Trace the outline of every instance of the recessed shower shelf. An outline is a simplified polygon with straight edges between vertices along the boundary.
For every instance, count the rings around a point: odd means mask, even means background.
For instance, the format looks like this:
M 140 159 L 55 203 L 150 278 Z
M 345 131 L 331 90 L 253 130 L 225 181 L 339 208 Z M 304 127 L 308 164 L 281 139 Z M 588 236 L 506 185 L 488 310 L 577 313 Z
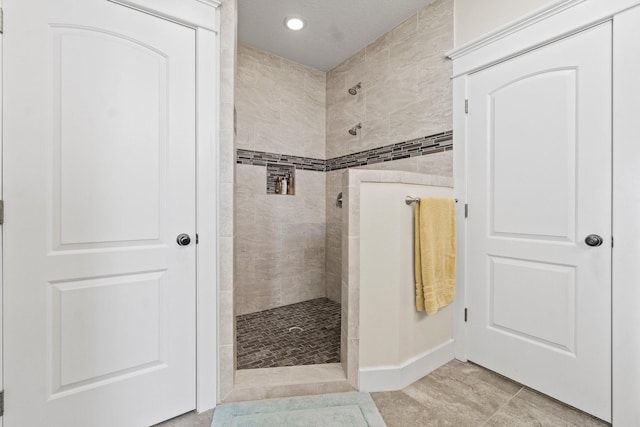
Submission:
M 267 164 L 266 173 L 266 189 L 268 195 L 295 195 L 295 166 L 291 165 L 273 164 Z M 292 192 L 278 192 L 278 179 L 282 180 L 286 178 L 288 181 L 292 179 L 294 184 Z M 287 187 L 289 187 L 289 182 L 287 182 Z

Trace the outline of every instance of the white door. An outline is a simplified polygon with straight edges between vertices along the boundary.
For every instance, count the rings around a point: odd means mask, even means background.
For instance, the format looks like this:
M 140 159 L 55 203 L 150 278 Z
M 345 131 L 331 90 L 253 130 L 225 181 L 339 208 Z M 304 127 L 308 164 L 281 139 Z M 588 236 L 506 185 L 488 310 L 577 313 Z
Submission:
M 195 30 L 104 0 L 3 0 L 5 18 L 3 96 L 4 122 L 4 190 L 6 213 L 4 228 L 5 427 L 58 426 L 145 426 L 195 409 L 195 242 L 180 247 L 175 238 L 183 232 L 195 237 Z
M 468 356 L 470 360 L 603 419 L 610 420 L 611 412 L 611 143 L 611 24 L 606 23 L 471 75 L 468 82 L 468 192 L 469 208 L 468 277 L 470 337 Z M 589 246 L 584 239 L 591 234 L 602 236 L 601 246 Z

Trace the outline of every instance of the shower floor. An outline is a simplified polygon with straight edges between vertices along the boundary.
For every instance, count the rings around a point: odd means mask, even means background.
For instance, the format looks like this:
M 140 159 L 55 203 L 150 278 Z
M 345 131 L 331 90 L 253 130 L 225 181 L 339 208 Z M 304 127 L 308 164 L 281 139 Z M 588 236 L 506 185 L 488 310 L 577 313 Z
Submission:
M 237 369 L 267 368 L 340 362 L 341 305 L 327 298 L 319 298 L 259 312 L 236 316 L 237 354 Z

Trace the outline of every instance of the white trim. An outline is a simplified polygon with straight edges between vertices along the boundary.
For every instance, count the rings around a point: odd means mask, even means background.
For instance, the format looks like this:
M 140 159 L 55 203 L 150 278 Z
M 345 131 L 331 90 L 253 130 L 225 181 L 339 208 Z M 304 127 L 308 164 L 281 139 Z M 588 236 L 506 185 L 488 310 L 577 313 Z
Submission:
M 612 303 L 613 307 L 612 326 L 612 363 L 613 426 L 634 426 L 640 424 L 640 377 L 640 312 L 637 308 L 640 297 L 640 266 L 637 261 L 640 253 L 640 201 L 638 197 L 640 152 L 638 141 L 640 137 L 640 109 L 637 101 L 640 96 L 640 54 L 637 45 L 640 35 L 640 6 L 614 17 L 613 74 L 614 81 L 613 128 L 614 139 L 613 150 L 613 235 L 615 239 L 612 261 Z
M 454 168 L 453 172 L 454 186 L 454 197 L 458 200 L 456 226 L 457 239 L 456 286 L 456 295 L 453 306 L 453 335 L 455 339 L 455 357 L 463 362 L 467 360 L 466 344 L 467 328 L 464 318 L 464 311 L 467 306 L 466 299 L 466 264 L 467 255 L 466 248 L 467 220 L 465 216 L 465 206 L 467 202 L 466 161 L 466 117 L 464 113 L 466 93 L 466 78 L 453 79 L 452 84 L 453 88 L 452 107 L 458 114 L 453 114 L 453 127 L 454 143 L 453 158 Z M 461 140 L 465 143 L 455 143 Z
M 222 2 L 221 0 L 195 0 L 211 7 L 216 7 L 216 8 L 220 6 Z
M 196 46 L 197 130 L 197 228 L 199 240 L 197 248 L 197 336 L 196 380 L 197 386 L 196 408 L 199 413 L 215 407 L 218 400 L 218 303 L 219 275 L 218 257 L 219 239 L 219 161 L 219 103 L 220 47 L 218 34 L 205 28 L 196 28 Z
M 551 6 L 540 9 L 532 14 L 527 16 L 447 53 L 450 58 L 455 59 L 453 63 L 453 77 L 474 72 L 572 34 L 589 27 L 611 19 L 616 14 L 640 4 L 640 0 L 615 0 L 599 1 L 565 0 Z
M 375 367 L 371 368 L 361 368 L 359 372 L 359 389 L 362 391 L 372 392 L 401 390 L 411 384 L 452 360 L 454 359 L 454 340 L 452 339 L 437 347 L 429 350 L 411 359 L 400 365 Z
M 466 43 L 447 52 L 446 55 L 452 59 L 456 59 L 468 53 L 479 49 L 517 32 L 542 20 L 559 13 L 586 0 L 560 0 L 559 2 L 553 3 L 542 7 L 494 30 L 480 37 Z
M 0 262 L 0 367 L 4 367 L 4 350 L 3 329 L 4 325 L 3 308 L 4 303 L 3 299 L 4 291 L 4 274 L 2 262 Z M 4 145 L 3 134 L 4 136 L 3 129 L 4 119 L 2 107 L 3 91 L 2 85 L 0 85 L 0 199 L 4 199 L 3 192 L 3 179 L 4 175 L 3 162 Z M 3 81 L 3 74 L 4 70 L 3 65 L 4 51 L 3 49 L 4 35 L 0 32 L 0 81 Z M 4 260 L 4 248 L 3 233 L 0 231 L 0 260 Z M 3 369 L 0 369 L 0 390 L 4 390 L 4 380 Z M 3 416 L 0 416 L 0 427 L 4 426 Z M 0 229 L 2 229 L 3 225 L 0 225 Z M 3 2 L 0 0 L 0 6 Z
M 200 28 L 218 32 L 218 20 L 216 17 L 216 11 L 222 0 L 107 0 L 129 7 L 179 23 L 194 28 Z

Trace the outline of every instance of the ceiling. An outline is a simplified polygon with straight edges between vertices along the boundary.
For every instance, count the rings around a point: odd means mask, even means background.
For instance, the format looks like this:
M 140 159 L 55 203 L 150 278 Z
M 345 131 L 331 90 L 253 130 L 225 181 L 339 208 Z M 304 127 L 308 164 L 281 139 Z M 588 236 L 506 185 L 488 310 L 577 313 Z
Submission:
M 322 71 L 328 71 L 400 23 L 433 0 L 238 0 L 239 5 L 238 28 L 238 38 L 240 42 Z M 289 16 L 302 17 L 306 22 L 305 28 L 300 31 L 291 31 L 284 27 L 284 19 Z

